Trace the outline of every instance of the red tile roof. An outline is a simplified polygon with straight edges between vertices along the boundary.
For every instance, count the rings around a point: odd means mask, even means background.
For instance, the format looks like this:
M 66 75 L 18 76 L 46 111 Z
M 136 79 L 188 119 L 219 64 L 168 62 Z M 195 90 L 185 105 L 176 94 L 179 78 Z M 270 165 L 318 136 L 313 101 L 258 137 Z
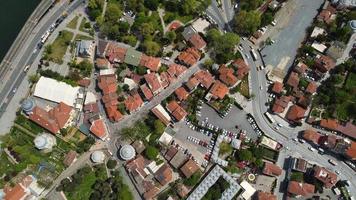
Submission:
M 148 85 L 144 84 L 140 86 L 140 88 L 146 99 L 146 100 L 150 101 L 153 97 L 153 95 L 151 91 L 147 86 Z
M 171 77 L 167 72 L 162 72 L 160 75 L 161 85 L 163 88 L 167 88 L 165 87 L 169 86 L 170 83 L 174 82 L 175 78 Z
M 299 196 L 299 195 L 303 196 L 307 196 L 314 193 L 315 187 L 314 185 L 306 183 L 302 183 L 294 181 L 290 181 L 288 185 L 288 189 L 287 189 L 290 194 L 293 194 Z
M 318 70 L 323 73 L 324 73 L 334 68 L 336 64 L 334 60 L 330 57 L 325 55 L 322 55 L 315 60 L 315 65 Z
M 315 166 L 314 169 L 314 177 L 318 180 L 322 182 L 326 188 L 330 188 L 336 184 L 337 180 L 337 175 L 334 173 L 324 168 L 319 166 Z
M 334 119 L 322 119 L 320 122 L 320 126 L 327 129 L 337 131 L 338 123 L 338 121 Z
M 172 77 L 178 77 L 184 73 L 187 69 L 185 66 L 174 63 L 173 63 L 171 64 L 170 64 L 168 69 L 167 70 L 168 74 Z
M 160 169 L 159 168 L 155 174 L 155 177 L 159 183 L 163 186 L 170 182 L 171 181 L 173 177 L 173 173 L 172 169 L 167 165 L 169 164 L 164 164 Z
M 194 47 L 198 49 L 202 49 L 206 47 L 207 44 L 206 43 L 202 37 L 197 33 L 193 34 L 190 38 L 189 41 Z
M 238 69 L 236 71 L 237 75 L 237 78 L 241 80 L 244 76 L 248 74 L 250 69 L 248 65 L 246 64 L 244 60 L 239 58 L 239 59 L 236 60 L 231 64 Z
M 218 99 L 222 99 L 228 94 L 229 90 L 227 86 L 223 83 L 219 82 L 221 81 L 216 81 L 213 85 L 209 91 L 209 93 L 211 93 L 213 97 L 213 98 Z
M 345 154 L 347 154 L 345 155 L 353 160 L 355 160 L 356 158 L 356 142 L 351 142 L 351 146 L 347 149 Z
M 179 88 L 175 90 L 175 94 L 179 100 L 179 101 L 183 101 L 187 99 L 189 95 L 189 94 L 184 87 L 179 87 Z
M 283 83 L 276 81 L 275 81 L 272 88 L 272 92 L 277 93 L 275 94 L 280 94 L 282 92 L 283 88 Z
M 116 76 L 114 75 L 105 75 L 103 76 L 99 76 L 98 79 L 98 87 L 102 90 L 103 94 L 116 93 L 117 87 L 117 83 Z
M 167 106 L 167 110 L 171 113 L 176 120 L 180 121 L 186 117 L 187 113 L 176 101 L 171 101 Z
M 277 196 L 276 196 L 273 194 L 261 191 L 258 191 L 256 196 L 257 196 L 256 200 L 277 200 Z
M 294 72 L 291 72 L 287 81 L 286 84 L 294 88 L 297 88 L 300 80 L 299 81 L 299 77 L 298 73 Z
M 112 101 L 115 101 L 116 100 L 117 102 L 118 96 L 116 92 L 114 93 L 110 93 L 103 95 L 102 100 L 104 104 L 108 103 Z M 115 105 L 117 105 L 116 103 Z
M 170 31 L 175 30 L 180 27 L 181 27 L 181 23 L 176 21 L 175 21 L 171 23 L 169 27 L 169 29 Z
M 30 185 L 34 180 L 32 177 L 33 176 L 27 176 L 24 178 L 13 187 L 7 186 L 5 186 L 3 190 L 4 194 L 3 199 L 6 200 L 22 200 L 26 198 L 29 194 L 29 192 L 28 188 Z
M 301 62 L 297 62 L 299 63 L 293 68 L 294 71 L 300 74 L 301 74 L 305 73 L 308 67 L 306 64 L 300 61 Z
M 63 162 L 65 166 L 70 166 L 76 159 L 78 154 L 74 151 L 72 150 L 70 150 L 66 155 L 63 161 Z
M 288 105 L 289 101 L 290 103 L 291 97 L 292 96 L 282 96 L 278 98 L 274 101 L 274 103 L 272 107 L 272 111 L 275 113 L 280 113 L 284 112 L 284 110 Z
M 331 17 L 334 13 L 335 15 L 336 9 L 334 7 L 329 4 L 326 9 L 323 9 L 319 14 L 317 17 L 317 20 L 322 21 L 328 24 L 331 22 Z
M 299 106 L 295 105 L 294 105 L 290 107 L 286 115 L 286 119 L 290 120 L 291 121 L 297 122 L 301 121 L 302 118 L 304 118 L 304 115 L 306 111 L 305 109 Z
M 124 62 L 125 57 L 127 50 L 126 48 L 122 48 L 117 45 L 113 43 L 109 43 L 106 52 L 106 56 L 111 63 L 116 62 L 116 63 L 120 63 Z
M 192 77 L 191 77 L 185 85 L 187 86 L 190 91 L 194 90 L 199 84 L 200 83 L 198 79 L 194 76 Z
M 110 64 L 108 60 L 103 58 L 97 58 L 95 62 L 97 68 L 102 69 L 110 68 Z
M 305 91 L 311 94 L 315 93 L 317 88 L 317 84 L 313 81 L 311 81 L 308 85 Z
M 197 72 L 196 72 L 194 76 L 202 85 L 204 87 L 207 89 L 209 89 L 213 82 L 214 82 L 214 78 L 213 77 L 207 70 L 201 70 Z
M 144 54 L 141 56 L 140 65 L 145 67 L 151 70 L 152 71 L 157 72 L 159 69 L 161 65 L 161 63 L 160 58 L 148 56 Z
M 97 103 L 92 103 L 85 105 L 83 109 L 85 113 L 86 112 L 93 113 L 98 113 L 99 111 L 99 107 Z
M 281 175 L 282 171 L 282 169 L 278 166 L 274 164 L 266 162 L 265 163 L 263 170 L 263 174 L 271 176 L 277 176 Z
M 176 147 L 172 146 L 167 150 L 167 151 L 164 156 L 167 161 L 169 161 L 175 156 L 178 151 L 178 149 Z
M 124 103 L 125 103 L 126 108 L 129 112 L 133 112 L 138 110 L 143 104 L 143 102 L 139 94 L 137 93 L 133 95 L 131 95 L 126 99 Z
M 196 163 L 196 162 L 191 159 L 189 159 L 180 169 L 182 173 L 183 173 L 186 178 L 188 178 L 192 176 L 195 172 L 199 170 L 199 166 Z
M 60 129 L 64 127 L 64 126 L 67 122 L 69 120 L 72 109 L 71 107 L 62 102 L 57 105 L 57 106 L 53 108 L 49 111 L 48 112 L 41 108 L 37 106 L 33 109 L 33 113 L 29 116 L 30 120 L 31 120 L 49 131 L 54 134 L 58 133 Z
M 238 80 L 236 76 L 234 74 L 234 70 L 231 68 L 226 67 L 225 65 L 221 65 L 219 69 L 219 79 L 224 83 L 229 86 L 231 86 L 235 85 Z
M 193 65 L 200 60 L 201 54 L 198 49 L 193 48 L 189 48 L 182 52 L 180 53 L 177 58 L 180 62 L 188 66 L 192 66 Z
M 350 122 L 348 122 L 344 125 L 339 124 L 337 128 L 338 131 L 347 136 L 355 140 L 356 138 L 356 126 Z
M 101 139 L 105 138 L 107 135 L 107 133 L 105 125 L 103 120 L 102 119 L 98 119 L 98 120 L 93 121 L 91 126 L 90 127 L 90 131 L 97 137 Z
M 303 134 L 303 138 L 308 141 L 313 142 L 315 144 L 319 144 L 321 136 L 317 131 L 310 129 L 308 129 L 304 131 Z
M 154 73 L 149 73 L 151 74 L 145 74 L 144 76 L 145 80 L 150 88 L 153 94 L 155 95 L 161 91 L 163 89 L 160 83 L 161 82 L 158 74 Z

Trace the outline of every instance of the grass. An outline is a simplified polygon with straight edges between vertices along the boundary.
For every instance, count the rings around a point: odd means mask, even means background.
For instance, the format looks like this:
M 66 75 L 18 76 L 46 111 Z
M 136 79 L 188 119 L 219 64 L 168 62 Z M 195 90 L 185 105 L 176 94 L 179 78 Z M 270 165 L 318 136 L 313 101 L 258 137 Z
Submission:
M 97 179 L 94 171 L 92 171 L 88 174 L 87 174 L 80 185 L 76 186 L 75 192 L 73 193 L 67 194 L 67 198 L 70 200 L 87 200 L 89 199 L 92 192 L 92 187 L 96 180 Z
M 88 20 L 84 17 L 83 17 L 79 27 L 79 30 L 83 32 L 88 32 L 89 34 L 89 30 L 85 28 L 85 24 L 87 21 Z
M 192 20 L 193 18 L 193 16 L 189 15 L 185 16 L 181 16 L 177 13 L 173 13 L 173 12 L 166 11 L 164 16 L 163 17 L 164 21 L 166 24 L 166 25 L 174 20 L 178 20 L 185 24 L 186 23 Z
M 72 29 L 76 29 L 77 24 L 78 22 L 79 16 L 75 16 L 67 25 L 67 27 Z
M 221 143 L 220 144 L 219 155 L 231 154 L 233 150 L 233 149 L 229 143 L 223 142 Z
M 246 75 L 241 81 L 238 85 L 237 88 L 238 92 L 240 92 L 240 94 L 249 99 L 251 97 L 249 91 L 249 86 L 248 75 Z
M 26 117 L 22 115 L 18 115 L 15 121 L 16 124 L 18 124 L 34 134 L 38 134 L 43 132 L 44 130 L 43 128 L 26 118 Z
M 270 149 L 264 148 L 266 147 L 260 147 L 263 148 L 263 152 L 262 150 L 263 156 L 264 158 L 275 161 L 278 159 L 278 152 L 274 151 Z
M 63 63 L 63 57 L 66 52 L 68 47 L 70 44 L 74 34 L 72 32 L 63 30 L 65 31 L 61 31 L 60 33 L 55 40 L 50 46 L 50 50 L 48 50 L 46 51 L 47 55 L 47 59 L 56 63 L 61 64 Z
M 94 38 L 93 37 L 80 34 L 78 34 L 76 35 L 74 40 L 93 40 Z

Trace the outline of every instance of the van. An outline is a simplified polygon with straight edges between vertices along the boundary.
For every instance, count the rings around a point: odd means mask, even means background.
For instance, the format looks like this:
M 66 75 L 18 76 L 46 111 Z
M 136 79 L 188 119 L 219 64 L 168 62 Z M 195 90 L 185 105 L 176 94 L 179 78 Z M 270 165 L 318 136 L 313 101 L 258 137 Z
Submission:
M 318 150 L 319 154 L 323 155 L 324 153 L 324 149 L 323 149 L 319 147 Z
M 337 166 L 337 164 L 334 160 L 330 159 L 329 158 L 328 162 L 333 165 L 336 166 Z
M 30 66 L 31 65 L 27 65 L 24 69 L 24 72 L 27 72 L 29 70 Z

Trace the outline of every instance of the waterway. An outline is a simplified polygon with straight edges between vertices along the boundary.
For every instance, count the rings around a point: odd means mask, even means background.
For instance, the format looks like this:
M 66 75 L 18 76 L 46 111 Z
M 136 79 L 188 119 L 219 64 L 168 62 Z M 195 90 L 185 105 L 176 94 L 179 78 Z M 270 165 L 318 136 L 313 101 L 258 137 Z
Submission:
M 0 58 L 0 63 L 6 54 L 9 49 L 16 38 L 18 34 L 30 15 L 41 1 L 42 0 L 0 0 Z

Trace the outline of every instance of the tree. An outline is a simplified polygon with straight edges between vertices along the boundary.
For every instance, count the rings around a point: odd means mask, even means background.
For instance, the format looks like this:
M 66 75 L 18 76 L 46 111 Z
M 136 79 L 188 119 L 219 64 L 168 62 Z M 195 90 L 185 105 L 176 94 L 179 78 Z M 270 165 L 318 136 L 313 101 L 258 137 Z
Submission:
M 137 42 L 137 40 L 136 36 L 132 35 L 124 35 L 126 36 L 122 37 L 122 41 L 125 43 L 129 44 L 131 46 L 135 46 Z
M 146 37 L 149 36 L 154 33 L 155 30 L 153 24 L 151 23 L 143 23 L 139 28 L 139 30 L 142 35 L 142 36 Z
M 164 131 L 166 127 L 161 121 L 157 119 L 157 120 L 154 121 L 154 124 L 155 132 L 157 135 L 161 135 Z
M 158 149 L 153 146 L 148 146 L 145 150 L 145 155 L 149 160 L 153 160 L 157 158 L 155 157 L 157 157 L 159 152 L 158 153 Z
M 40 77 L 39 75 L 35 74 L 31 75 L 30 74 L 29 78 L 28 78 L 31 83 L 37 83 Z
M 114 169 L 116 167 L 117 163 L 117 161 L 115 160 L 109 159 L 111 160 L 108 160 L 107 164 L 107 168 L 110 169 Z
M 122 14 L 122 12 L 120 8 L 117 3 L 108 3 L 105 14 L 105 21 L 113 22 L 114 23 L 118 21 Z
M 263 0 L 240 0 L 240 6 L 242 10 L 254 10 L 258 8 L 263 2 Z
M 147 70 L 146 67 L 142 66 L 138 66 L 136 69 L 137 74 L 142 75 L 144 75 L 145 74 Z
M 143 42 L 143 48 L 146 54 L 150 56 L 155 56 L 159 53 L 160 49 L 160 45 L 157 43 L 153 41 L 147 40 Z
M 237 156 L 240 161 L 252 161 L 253 157 L 252 152 L 249 150 L 247 149 L 244 149 L 240 150 L 238 153 L 237 151 Z
M 304 174 L 301 172 L 293 172 L 290 177 L 291 182 L 292 181 L 303 182 L 304 180 Z
M 199 170 L 196 172 L 190 177 L 186 179 L 184 179 L 183 183 L 188 186 L 195 186 L 199 181 L 201 177 L 202 174 Z
M 129 90 L 130 89 L 128 84 L 124 84 L 122 88 L 124 91 L 128 92 Z
M 176 39 L 176 33 L 173 31 L 169 31 L 166 33 L 166 37 L 171 43 L 175 41 L 174 40 Z
M 153 11 L 157 10 L 159 4 L 159 0 L 145 0 L 144 3 L 145 7 L 146 7 Z
M 234 29 L 237 33 L 245 35 L 250 35 L 256 31 L 260 25 L 261 23 L 261 18 L 259 12 L 255 11 L 248 11 L 242 10 L 235 15 L 234 21 L 234 25 L 235 25 Z
M 238 44 L 239 40 L 240 39 L 238 35 L 229 32 L 225 34 L 221 34 L 219 30 L 215 29 L 210 29 L 207 34 L 208 44 L 209 47 L 214 49 L 215 57 L 215 61 L 220 64 L 225 63 L 235 57 L 234 53 L 234 49 L 237 44 Z

